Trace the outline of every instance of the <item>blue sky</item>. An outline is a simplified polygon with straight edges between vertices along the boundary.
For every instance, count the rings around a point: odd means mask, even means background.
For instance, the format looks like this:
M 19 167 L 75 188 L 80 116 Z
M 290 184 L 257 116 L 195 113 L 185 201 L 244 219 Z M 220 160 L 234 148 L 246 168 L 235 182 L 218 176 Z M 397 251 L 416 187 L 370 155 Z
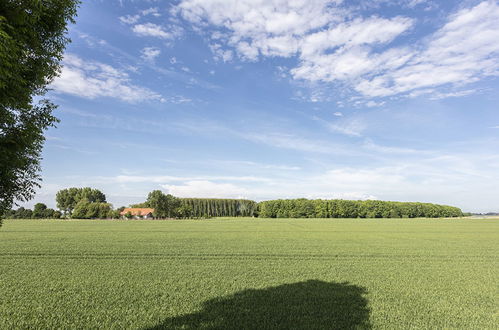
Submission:
M 303 197 L 312 198 L 376 199 L 444 203 L 458 206 L 467 211 L 499 211 L 499 111 L 499 1 L 440 1 L 406 0 L 393 1 L 261 0 L 104 1 L 88 0 L 82 4 L 76 24 L 70 27 L 71 44 L 67 48 L 60 77 L 52 83 L 49 97 L 60 105 L 56 115 L 62 120 L 56 129 L 49 129 L 43 155 L 43 185 L 33 201 L 55 206 L 54 197 L 58 189 L 74 186 L 91 186 L 101 189 L 116 207 L 144 200 L 148 192 L 157 188 L 180 197 L 215 197 L 263 199 Z

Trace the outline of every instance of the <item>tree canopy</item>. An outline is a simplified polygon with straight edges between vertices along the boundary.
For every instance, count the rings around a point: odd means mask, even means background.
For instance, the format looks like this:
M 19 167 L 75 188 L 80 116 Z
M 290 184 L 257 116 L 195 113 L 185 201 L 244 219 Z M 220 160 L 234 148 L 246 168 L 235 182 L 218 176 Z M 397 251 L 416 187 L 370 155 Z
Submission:
M 71 188 L 63 189 L 57 192 L 56 197 L 56 202 L 59 209 L 65 213 L 72 214 L 77 205 L 81 200 L 85 200 L 89 203 L 106 203 L 106 197 L 104 193 L 97 189 L 93 189 L 89 187 L 79 188 L 73 187 Z
M 11 207 L 15 200 L 26 201 L 32 198 L 40 181 L 40 167 L 41 153 L 44 141 L 43 132 L 48 128 L 55 125 L 58 120 L 51 114 L 57 106 L 47 100 L 34 101 L 46 93 L 48 85 L 59 72 L 60 64 L 66 44 L 71 40 L 66 36 L 68 23 L 74 22 L 79 0 L 5 0 L 0 2 L 0 217 Z
M 397 202 L 373 200 L 358 201 L 348 200 L 319 200 L 297 199 L 289 199 L 287 200 L 274 200 L 259 202 L 258 207 L 260 217 L 277 218 L 405 218 L 428 217 L 432 218 L 439 217 L 459 217 L 464 215 L 459 208 L 450 206 L 427 203 L 409 202 Z
M 61 212 L 48 208 L 45 204 L 41 203 L 36 203 L 33 210 L 22 207 L 16 210 L 9 210 L 5 212 L 5 217 L 9 219 L 57 219 L 61 218 Z
M 185 211 L 178 209 L 181 207 L 181 203 L 180 199 L 170 194 L 165 194 L 159 190 L 154 190 L 148 194 L 148 197 L 146 203 L 148 207 L 154 208 L 154 216 L 160 218 L 168 218 L 177 217 L 180 211 Z
M 76 205 L 72 214 L 72 218 L 79 219 L 104 219 L 109 217 L 113 217 L 112 211 L 112 205 L 108 203 L 102 202 L 90 202 L 88 198 L 81 198 Z

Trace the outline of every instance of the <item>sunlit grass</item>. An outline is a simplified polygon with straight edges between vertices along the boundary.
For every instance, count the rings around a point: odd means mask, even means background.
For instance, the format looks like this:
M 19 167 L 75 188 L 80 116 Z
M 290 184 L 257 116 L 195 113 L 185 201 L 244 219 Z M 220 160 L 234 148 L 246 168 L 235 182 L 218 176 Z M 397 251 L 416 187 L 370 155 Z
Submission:
M 382 219 L 303 219 L 213 219 L 170 221 L 52 221 L 18 220 L 6 221 L 0 232 L 0 328 L 271 328 L 303 328 L 306 324 L 316 328 L 430 328 L 496 329 L 498 324 L 499 220 Z

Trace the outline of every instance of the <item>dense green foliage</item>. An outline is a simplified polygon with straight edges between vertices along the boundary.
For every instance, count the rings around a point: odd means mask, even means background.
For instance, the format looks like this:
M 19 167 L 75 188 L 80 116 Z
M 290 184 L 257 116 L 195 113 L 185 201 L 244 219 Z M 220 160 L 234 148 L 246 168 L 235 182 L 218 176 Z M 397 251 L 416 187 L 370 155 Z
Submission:
M 112 205 L 108 203 L 102 202 L 91 202 L 86 198 L 82 198 L 84 199 L 79 200 L 74 209 L 71 215 L 72 218 L 77 219 L 104 219 L 113 217 Z
M 150 207 L 154 209 L 154 217 L 159 218 L 170 218 L 179 217 L 180 213 L 181 202 L 179 198 L 175 197 L 170 194 L 165 194 L 159 190 L 156 190 L 149 193 L 146 203 L 145 202 L 145 207 Z
M 155 209 L 155 217 L 160 218 L 198 218 L 221 217 L 254 216 L 257 209 L 257 203 L 251 200 L 235 199 L 220 199 L 198 198 L 178 198 L 169 194 L 167 195 L 158 190 L 149 193 L 146 203 L 132 204 L 131 207 L 141 208 L 150 207 Z
M 32 220 L 7 220 L 0 234 L 0 329 L 59 329 L 63 328 L 136 329 L 166 328 L 179 329 L 264 329 L 274 328 L 356 329 L 497 329 L 497 289 L 499 285 L 499 220 L 439 219 L 419 219 L 412 221 L 397 219 L 366 220 L 362 219 L 238 219 L 168 221 Z
M 166 195 L 157 190 L 150 193 L 145 203 L 132 205 L 132 207 L 150 207 L 155 208 L 158 217 L 176 217 L 185 218 L 255 216 L 270 218 L 407 218 L 428 217 L 432 218 L 441 217 L 460 217 L 464 215 L 459 208 L 450 206 L 427 203 L 407 202 L 397 202 L 370 200 L 363 201 L 343 200 L 319 200 L 297 199 L 264 201 L 257 203 L 251 200 L 235 199 L 183 198 L 176 198 L 170 195 Z
M 53 209 L 49 208 L 43 203 L 38 203 L 34 205 L 34 209 L 32 210 L 28 208 L 21 207 L 16 210 L 9 210 L 5 212 L 5 218 L 10 219 L 58 219 L 62 217 L 62 213 Z
M 42 100 L 34 105 L 33 98 L 45 95 L 47 86 L 57 74 L 65 46 L 70 41 L 66 36 L 68 22 L 72 22 L 79 2 L 75 0 L 27 0 L 23 1 L 3 0 L 0 4 L 0 219 L 6 210 L 11 208 L 15 200 L 23 202 L 31 199 L 39 185 L 40 178 L 39 173 L 42 147 L 44 142 L 43 132 L 58 121 L 52 114 L 56 106 L 48 100 Z
M 370 200 L 363 201 L 341 200 L 319 200 L 297 199 L 263 201 L 259 203 L 250 200 L 238 199 L 182 198 L 178 198 L 170 194 L 165 194 L 159 190 L 154 190 L 148 194 L 146 202 L 130 205 L 136 208 L 154 208 L 154 218 L 162 219 L 167 218 L 199 218 L 222 217 L 239 217 L 290 218 L 375 218 L 460 217 L 464 215 L 459 208 L 450 206 L 427 203 L 407 202 L 397 202 Z M 117 218 L 121 209 L 113 212 L 110 205 L 105 203 L 105 195 L 97 189 L 93 189 L 88 188 L 70 188 L 59 191 L 56 196 L 57 206 L 66 213 L 72 214 L 72 218 Z M 88 203 L 97 203 L 89 207 Z
M 297 199 L 291 199 L 287 200 L 274 200 L 261 202 L 258 204 L 260 217 L 277 218 L 405 218 L 428 217 L 432 218 L 441 217 L 459 217 L 463 215 L 460 209 L 456 207 L 426 203 L 404 202 L 395 202 L 371 200 L 362 201 L 340 200 L 319 200 Z
M 257 208 L 257 203 L 251 200 L 235 199 L 218 199 L 196 198 L 181 198 L 181 203 L 191 210 L 191 217 L 199 218 L 202 217 L 231 217 L 244 216 L 246 217 L 254 215 Z
M 77 206 L 80 201 L 84 201 L 80 204 L 83 208 L 85 204 L 92 203 L 106 203 L 106 197 L 104 193 L 97 189 L 93 189 L 89 187 L 79 188 L 71 188 L 63 189 L 57 192 L 56 197 L 56 202 L 59 209 L 65 213 L 72 215 L 73 211 Z M 77 214 L 82 214 L 81 212 Z

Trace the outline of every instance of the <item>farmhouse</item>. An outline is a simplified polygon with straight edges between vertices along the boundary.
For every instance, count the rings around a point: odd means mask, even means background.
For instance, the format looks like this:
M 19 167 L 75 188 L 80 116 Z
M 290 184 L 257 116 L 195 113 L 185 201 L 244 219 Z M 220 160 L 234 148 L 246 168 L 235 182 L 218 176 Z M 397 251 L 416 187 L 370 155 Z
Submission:
M 124 210 L 119 213 L 122 218 L 126 218 L 126 215 L 129 214 L 131 215 L 133 219 L 152 219 L 153 217 L 154 209 L 152 208 L 125 208 Z

